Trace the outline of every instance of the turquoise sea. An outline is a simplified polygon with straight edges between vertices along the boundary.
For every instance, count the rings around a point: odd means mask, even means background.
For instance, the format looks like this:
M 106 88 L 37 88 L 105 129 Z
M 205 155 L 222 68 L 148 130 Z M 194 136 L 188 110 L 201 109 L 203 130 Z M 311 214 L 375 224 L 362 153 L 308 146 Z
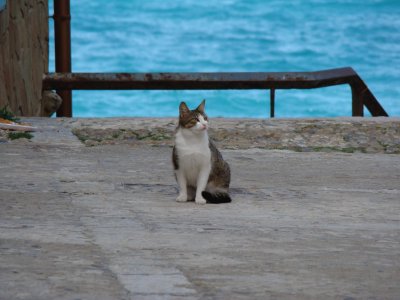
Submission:
M 358 72 L 390 116 L 400 116 L 400 0 L 267 0 L 172 0 L 168 1 L 158 0 L 71 0 L 72 68 L 73 72 L 215 72 L 312 71 L 350 66 Z M 237 117 L 269 117 L 269 91 L 253 90 L 232 91 L 73 91 L 73 114 L 77 117 L 158 116 L 176 116 L 179 101 L 187 101 L 190 107 L 197 105 L 203 98 L 207 99 L 207 111 L 210 116 Z M 351 116 L 351 94 L 348 86 L 338 86 L 311 90 L 276 90 L 276 117 L 314 117 Z M 53 23 L 50 19 L 50 71 L 54 71 Z M 50 0 L 50 15 L 53 10 Z

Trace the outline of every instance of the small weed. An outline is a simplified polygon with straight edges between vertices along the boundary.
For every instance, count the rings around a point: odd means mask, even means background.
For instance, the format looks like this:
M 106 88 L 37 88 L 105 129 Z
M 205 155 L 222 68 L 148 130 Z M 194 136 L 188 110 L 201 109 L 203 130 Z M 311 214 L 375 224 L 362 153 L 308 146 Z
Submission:
M 123 133 L 121 129 L 119 132 L 116 132 L 112 134 L 112 138 L 114 139 L 118 139 Z
M 9 132 L 8 134 L 8 138 L 12 140 L 14 140 L 22 138 L 30 139 L 34 136 L 33 135 L 27 132 Z
M 14 122 L 18 122 L 19 120 L 19 118 L 15 117 L 15 116 L 10 110 L 8 106 L 9 105 L 5 105 L 4 107 L 0 109 L 0 118 L 1 118 Z

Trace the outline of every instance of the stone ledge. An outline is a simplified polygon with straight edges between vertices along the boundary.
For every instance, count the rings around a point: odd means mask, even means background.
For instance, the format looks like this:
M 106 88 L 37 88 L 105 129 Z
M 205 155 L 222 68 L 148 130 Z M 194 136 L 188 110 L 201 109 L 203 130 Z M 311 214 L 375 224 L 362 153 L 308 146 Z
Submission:
M 351 118 L 307 119 L 222 119 L 211 119 L 210 137 L 222 148 L 229 149 L 245 149 L 254 148 L 288 150 L 303 152 L 348 152 L 400 154 L 400 118 Z M 165 118 L 152 119 L 146 118 L 108 118 L 104 119 L 72 119 L 71 123 L 72 131 L 85 145 L 90 146 L 109 144 L 122 144 L 164 146 L 172 146 L 174 133 L 177 123 L 177 119 Z

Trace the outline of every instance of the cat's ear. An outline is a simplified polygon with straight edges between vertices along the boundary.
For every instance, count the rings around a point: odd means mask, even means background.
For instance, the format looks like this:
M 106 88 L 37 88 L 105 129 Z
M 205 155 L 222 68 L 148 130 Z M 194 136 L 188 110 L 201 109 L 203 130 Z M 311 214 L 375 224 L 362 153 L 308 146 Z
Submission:
M 205 107 L 205 99 L 203 99 L 203 102 L 202 100 L 201 104 L 195 109 L 201 113 L 204 113 Z
M 181 102 L 179 108 L 179 113 L 180 117 L 183 117 L 189 113 L 190 113 L 190 109 L 188 107 L 185 102 Z

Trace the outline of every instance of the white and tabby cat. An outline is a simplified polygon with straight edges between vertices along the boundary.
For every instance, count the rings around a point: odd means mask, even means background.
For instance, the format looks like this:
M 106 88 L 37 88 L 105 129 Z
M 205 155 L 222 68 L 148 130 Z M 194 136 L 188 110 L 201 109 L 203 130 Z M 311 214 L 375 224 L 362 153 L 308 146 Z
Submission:
M 175 145 L 173 149 L 172 158 L 175 174 L 179 187 L 179 194 L 176 200 L 179 202 L 194 201 L 198 204 L 213 203 L 223 203 L 232 202 L 228 192 L 230 181 L 230 169 L 228 163 L 224 161 L 222 156 L 212 141 L 209 139 L 207 131 L 208 127 L 208 118 L 204 111 L 205 105 L 205 100 L 194 110 L 190 110 L 183 101 L 179 107 L 179 124 L 176 131 L 175 140 Z

